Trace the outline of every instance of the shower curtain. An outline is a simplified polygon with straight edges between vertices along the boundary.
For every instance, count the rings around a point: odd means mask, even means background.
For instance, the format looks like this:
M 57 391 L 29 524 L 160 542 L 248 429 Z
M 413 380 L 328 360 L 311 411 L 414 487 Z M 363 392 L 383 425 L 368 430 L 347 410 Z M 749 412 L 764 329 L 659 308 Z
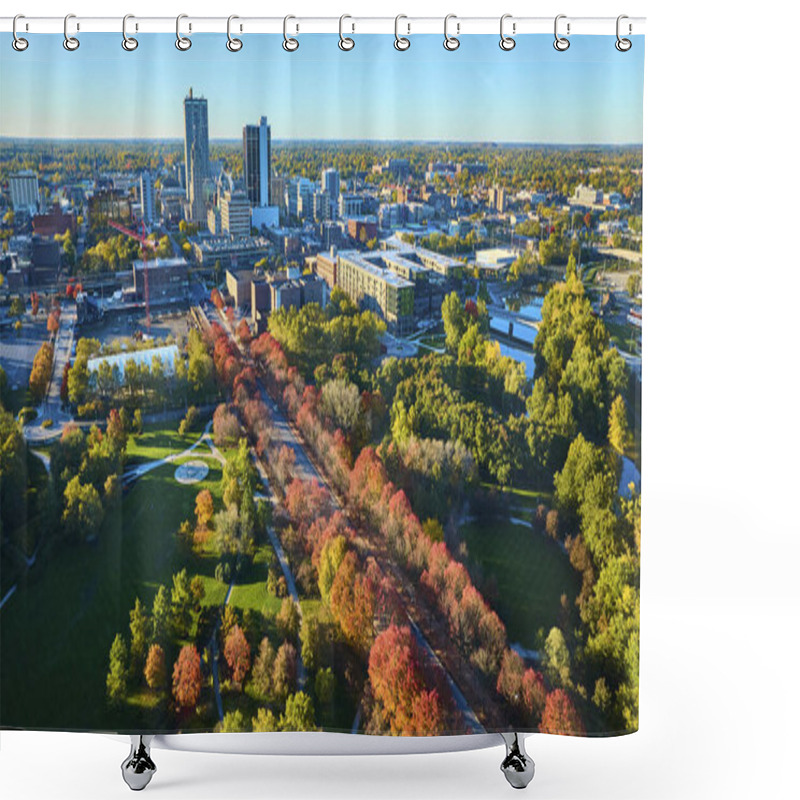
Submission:
M 183 52 L 170 34 L 140 34 L 136 49 L 121 49 L 119 34 L 84 34 L 71 53 L 60 35 L 35 35 L 23 53 L 4 34 L 0 51 L 0 235 L 0 521 L 2 525 L 0 723 L 3 728 L 130 732 L 319 730 L 392 735 L 464 734 L 508 730 L 584 735 L 616 735 L 638 729 L 643 36 L 622 52 L 614 35 L 574 36 L 563 52 L 545 35 L 520 36 L 512 50 L 498 47 L 498 36 L 464 35 L 454 51 L 433 35 L 411 36 L 407 50 L 386 35 L 355 35 L 348 51 L 335 35 L 305 35 L 292 52 L 277 35 L 242 36 L 244 46 L 227 50 L 225 36 L 202 34 Z

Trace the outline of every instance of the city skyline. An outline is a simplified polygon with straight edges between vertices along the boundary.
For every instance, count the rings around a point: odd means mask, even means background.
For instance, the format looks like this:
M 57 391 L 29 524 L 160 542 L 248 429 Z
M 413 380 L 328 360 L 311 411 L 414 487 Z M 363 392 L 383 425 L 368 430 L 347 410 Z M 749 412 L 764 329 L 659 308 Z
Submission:
M 573 37 L 572 47 L 564 53 L 555 52 L 547 36 L 531 36 L 511 53 L 501 52 L 493 35 L 465 37 L 457 53 L 446 52 L 437 36 L 415 36 L 413 56 L 394 51 L 385 36 L 361 36 L 351 53 L 338 52 L 335 36 L 319 35 L 304 37 L 304 47 L 289 55 L 279 47 L 280 36 L 250 37 L 241 53 L 231 54 L 218 46 L 217 36 L 196 36 L 191 51 L 177 52 L 172 37 L 160 34 L 147 37 L 136 53 L 122 52 L 116 34 L 96 34 L 79 50 L 59 59 L 59 70 L 51 69 L 61 37 L 37 37 L 38 60 L 22 59 L 12 50 L 2 53 L 0 87 L 5 106 L 2 134 L 4 138 L 163 140 L 183 139 L 183 118 L 174 96 L 184 97 L 191 85 L 209 104 L 209 138 L 213 141 L 239 139 L 244 124 L 267 113 L 277 141 L 436 141 L 558 145 L 638 145 L 642 142 L 643 40 L 627 53 L 618 53 L 610 43 L 614 37 Z M 320 79 L 320 53 L 331 54 L 329 67 Z M 513 104 L 513 116 L 504 111 Z

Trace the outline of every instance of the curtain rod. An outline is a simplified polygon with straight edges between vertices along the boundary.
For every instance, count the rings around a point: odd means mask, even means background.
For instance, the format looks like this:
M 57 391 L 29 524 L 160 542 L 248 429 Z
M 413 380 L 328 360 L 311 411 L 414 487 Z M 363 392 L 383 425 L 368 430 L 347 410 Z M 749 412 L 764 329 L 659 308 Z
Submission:
M 342 24 L 344 33 L 394 34 L 397 24 L 400 35 L 429 34 L 444 34 L 444 17 L 401 16 L 397 21 L 395 17 L 363 17 L 346 15 Z M 560 14 L 559 35 L 615 35 L 617 28 L 617 17 L 573 17 Z M 69 15 L 69 35 L 85 33 L 122 33 L 122 17 L 96 17 Z M 231 29 L 235 34 L 283 34 L 285 17 L 256 17 L 242 16 L 234 18 Z M 555 17 L 518 17 L 506 15 L 504 30 L 509 35 L 554 34 Z M 449 33 L 459 35 L 499 33 L 500 17 L 460 17 L 452 15 L 449 24 Z M 290 34 L 336 34 L 340 32 L 340 17 L 291 17 Z M 17 23 L 17 34 L 64 33 L 65 17 L 20 16 Z M 228 17 L 181 16 L 181 34 L 204 33 L 227 34 Z M 131 17 L 127 22 L 128 36 L 137 33 L 176 33 L 176 17 Z M 623 26 L 623 35 L 642 35 L 645 28 L 645 17 L 626 17 Z M 13 17 L 0 17 L 0 31 L 12 32 Z

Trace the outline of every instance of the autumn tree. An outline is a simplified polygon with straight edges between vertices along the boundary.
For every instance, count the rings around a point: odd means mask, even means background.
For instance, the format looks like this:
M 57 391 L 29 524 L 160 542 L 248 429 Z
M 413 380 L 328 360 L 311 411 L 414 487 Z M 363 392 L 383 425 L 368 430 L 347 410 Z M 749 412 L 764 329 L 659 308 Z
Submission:
M 213 497 L 209 489 L 203 489 L 197 495 L 195 505 L 195 512 L 198 529 L 202 530 L 207 528 L 214 515 L 214 506 Z
M 544 709 L 539 727 L 540 732 L 554 734 L 583 735 L 585 731 L 582 721 L 568 694 L 563 689 L 557 689 L 547 695 Z
M 285 640 L 296 641 L 300 627 L 300 615 L 297 606 L 291 597 L 285 597 L 282 602 L 280 609 L 276 617 L 276 623 L 280 634 Z
M 544 647 L 544 663 L 549 679 L 553 684 L 571 689 L 572 683 L 570 675 L 571 667 L 571 657 L 562 631 L 558 627 L 553 627 L 548 634 Z
M 43 342 L 38 351 L 34 357 L 29 380 L 29 385 L 32 396 L 35 402 L 41 401 L 45 396 L 52 372 L 53 368 L 54 352 L 53 345 L 49 342 Z
M 393 735 L 410 735 L 441 732 L 444 722 L 444 710 L 436 688 L 427 690 L 417 645 L 408 626 L 391 625 L 376 638 L 369 655 L 369 679 L 376 702 L 374 723 L 380 730 L 388 727 Z
M 251 674 L 251 683 L 257 694 L 260 698 L 265 699 L 269 696 L 272 683 L 272 675 L 275 657 L 275 652 L 268 638 L 264 637 L 261 642 L 254 662 Z
M 366 650 L 372 640 L 376 601 L 375 592 L 372 582 L 366 575 L 362 574 L 358 566 L 358 556 L 351 550 L 345 557 L 340 565 L 332 584 L 330 598 L 331 611 L 346 640 L 358 648 Z
M 185 709 L 194 708 L 199 698 L 203 681 L 200 656 L 194 644 L 183 646 L 175 663 L 173 671 L 172 691 L 174 699 L 179 707 Z
M 345 556 L 347 549 L 347 541 L 344 536 L 340 535 L 329 539 L 322 549 L 318 567 L 318 581 L 320 594 L 324 602 L 329 602 L 330 594 L 336 574 Z
M 225 712 L 222 722 L 218 726 L 219 731 L 225 733 L 240 733 L 247 732 L 247 724 L 243 713 L 239 708 L 233 711 Z
M 279 648 L 274 660 L 272 675 L 272 695 L 277 699 L 284 699 L 295 686 L 297 670 L 297 652 L 294 646 L 286 641 Z
M 224 655 L 232 676 L 234 683 L 241 687 L 241 685 L 250 667 L 250 646 L 247 641 L 243 632 L 239 625 L 235 625 L 229 633 L 225 640 L 224 651 Z
M 163 648 L 157 644 L 152 644 L 149 649 L 145 665 L 144 672 L 145 679 L 149 687 L 154 690 L 160 690 L 165 686 L 167 677 L 166 666 L 166 660 Z

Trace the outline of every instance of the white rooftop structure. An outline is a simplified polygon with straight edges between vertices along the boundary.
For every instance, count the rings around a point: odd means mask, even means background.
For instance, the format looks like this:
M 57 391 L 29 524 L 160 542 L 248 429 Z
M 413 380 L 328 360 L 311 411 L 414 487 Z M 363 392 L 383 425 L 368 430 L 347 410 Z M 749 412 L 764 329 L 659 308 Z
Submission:
M 164 346 L 132 351 L 125 351 L 115 354 L 88 359 L 87 369 L 90 374 L 97 371 L 101 363 L 109 363 L 112 369 L 118 369 L 120 376 L 124 376 L 125 365 L 131 361 L 139 365 L 145 364 L 151 369 L 153 361 L 157 356 L 161 361 L 166 375 L 174 375 L 176 362 L 179 357 L 179 351 L 177 345 Z

